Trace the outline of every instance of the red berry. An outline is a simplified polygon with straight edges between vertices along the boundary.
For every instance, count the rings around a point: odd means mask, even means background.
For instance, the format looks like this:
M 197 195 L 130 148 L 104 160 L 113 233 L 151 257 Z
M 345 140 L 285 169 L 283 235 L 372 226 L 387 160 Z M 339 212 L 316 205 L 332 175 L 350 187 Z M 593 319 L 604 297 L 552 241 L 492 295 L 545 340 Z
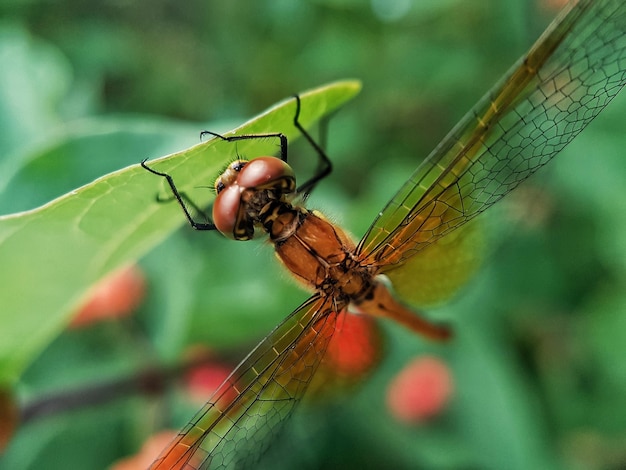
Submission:
M 409 363 L 393 380 L 390 384 L 387 391 L 387 406 L 395 418 L 406 423 L 417 423 L 433 417 L 440 413 L 447 403 L 453 390 L 453 382 L 449 368 L 441 359 L 430 356 L 422 356 Z
M 19 415 L 18 406 L 12 393 L 8 390 L 0 389 L 0 455 L 3 451 L 13 435 L 18 425 L 19 419 Z
M 185 381 L 188 393 L 193 400 L 204 404 L 208 399 L 229 375 L 233 367 L 226 366 L 218 363 L 210 363 L 195 367 L 186 374 Z
M 102 320 L 127 316 L 135 310 L 145 296 L 146 284 L 144 274 L 137 266 L 131 265 L 120 269 L 105 278 L 96 286 L 91 295 L 71 321 L 70 327 L 77 328 L 89 325 Z

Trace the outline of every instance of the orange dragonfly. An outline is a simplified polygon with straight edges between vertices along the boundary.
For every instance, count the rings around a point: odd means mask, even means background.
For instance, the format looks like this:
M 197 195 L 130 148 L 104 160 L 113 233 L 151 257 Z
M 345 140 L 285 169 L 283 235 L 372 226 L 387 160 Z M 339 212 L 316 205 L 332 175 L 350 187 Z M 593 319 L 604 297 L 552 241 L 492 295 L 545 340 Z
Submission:
M 318 182 L 330 173 L 331 164 L 324 151 L 298 122 L 301 101 L 296 96 L 294 124 L 320 156 L 320 172 L 300 186 L 296 186 L 295 175 L 287 163 L 288 141 L 282 134 L 224 136 L 207 132 L 216 138 L 231 142 L 247 139 L 276 138 L 281 142 L 280 158 L 267 156 L 233 162 L 216 181 L 212 223 L 195 222 L 170 176 L 142 164 L 150 172 L 165 178 L 191 225 L 197 230 L 217 230 L 234 240 L 248 240 L 261 231 L 267 233 L 279 258 L 297 279 L 315 293 L 263 339 L 229 376 L 200 411 L 153 463 L 152 469 L 248 468 L 256 462 L 307 390 L 343 316 L 354 310 L 369 316 L 389 318 L 430 339 L 445 340 L 452 334 L 446 326 L 432 323 L 397 300 L 380 276 L 384 274 L 392 283 L 419 269 L 421 259 L 435 260 L 446 249 L 440 241 L 490 207 L 560 152 L 610 101 L 626 83 L 626 3 L 622 0 L 580 0 L 570 2 L 531 49 L 443 140 L 377 216 L 359 243 L 355 244 L 343 230 L 301 204 Z M 455 235 L 461 240 L 465 231 L 458 230 Z

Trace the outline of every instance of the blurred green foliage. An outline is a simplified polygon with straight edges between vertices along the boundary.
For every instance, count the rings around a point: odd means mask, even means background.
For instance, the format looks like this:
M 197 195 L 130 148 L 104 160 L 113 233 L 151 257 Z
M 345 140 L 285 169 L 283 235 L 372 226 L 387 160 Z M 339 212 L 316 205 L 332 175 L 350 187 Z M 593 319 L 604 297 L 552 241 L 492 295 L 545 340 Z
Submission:
M 532 43 L 556 12 L 529 0 L 370 1 L 336 0 L 233 2 L 81 2 L 68 0 L 43 3 L 11 0 L 0 5 L 0 207 L 5 214 L 37 206 L 119 168 L 193 145 L 201 129 L 224 131 L 288 95 L 335 79 L 356 77 L 365 83 L 362 95 L 332 119 L 328 142 L 336 171 L 311 197 L 310 206 L 323 210 L 359 236 L 407 176 L 464 113 Z M 456 300 L 432 313 L 453 323 L 458 335 L 450 346 L 431 345 L 386 322 L 387 358 L 371 380 L 347 401 L 297 412 L 280 463 L 285 468 L 518 468 L 619 469 L 626 464 L 626 200 L 623 196 L 626 97 L 622 94 L 548 167 L 518 189 L 497 212 L 497 222 L 507 225 L 484 269 Z M 60 334 L 23 376 L 15 391 L 24 403 L 43 394 L 128 374 L 145 365 L 176 361 L 188 345 L 199 343 L 238 352 L 238 358 L 307 296 L 275 264 L 269 247 L 256 242 L 235 244 L 216 236 L 184 228 L 140 261 L 149 279 L 149 297 L 136 318 Z M 23 426 L 0 460 L 0 468 L 102 468 L 135 451 L 157 427 L 183 425 L 194 407 L 181 405 L 174 397 L 131 397 L 87 410 L 59 414 Z M 394 422 L 384 406 L 385 385 L 410 357 L 425 353 L 440 355 L 451 365 L 456 392 L 450 408 L 434 422 L 411 428 Z M 291 159 L 311 155 L 306 147 L 296 143 Z M 45 289 L 24 279 L 24 296 L 31 289 Z

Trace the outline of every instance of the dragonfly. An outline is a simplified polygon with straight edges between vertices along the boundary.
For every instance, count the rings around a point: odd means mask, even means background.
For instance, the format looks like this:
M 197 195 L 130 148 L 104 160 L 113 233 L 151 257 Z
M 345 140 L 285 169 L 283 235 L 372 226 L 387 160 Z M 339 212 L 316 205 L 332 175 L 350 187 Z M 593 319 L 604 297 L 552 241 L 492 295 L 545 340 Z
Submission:
M 531 48 L 465 116 L 419 166 L 376 217 L 362 239 L 356 244 L 346 232 L 317 212 L 305 208 L 304 203 L 317 184 L 331 173 L 331 163 L 325 151 L 298 122 L 301 103 L 296 95 L 294 124 L 318 155 L 320 164 L 314 176 L 299 186 L 288 162 L 288 140 L 282 133 L 225 136 L 205 131 L 208 136 L 230 142 L 262 138 L 277 138 L 280 144 L 280 156 L 262 156 L 234 161 L 215 181 L 216 196 L 211 222 L 196 222 L 171 176 L 141 162 L 145 169 L 165 179 L 191 226 L 198 230 L 216 230 L 233 240 L 248 240 L 260 234 L 267 234 L 281 263 L 300 281 L 315 293 L 268 334 L 243 360 L 152 465 L 150 469 L 203 469 L 250 468 L 268 448 L 310 385 L 343 318 L 354 313 L 390 319 L 427 338 L 441 342 L 452 337 L 448 325 L 434 323 L 399 300 L 386 280 L 406 282 L 427 260 L 436 264 L 449 248 L 447 240 L 461 244 L 470 221 L 488 209 L 552 159 L 598 115 L 626 84 L 626 3 L 622 0 L 579 0 L 570 2 Z M 415 285 L 410 288 L 417 291 L 428 286 Z

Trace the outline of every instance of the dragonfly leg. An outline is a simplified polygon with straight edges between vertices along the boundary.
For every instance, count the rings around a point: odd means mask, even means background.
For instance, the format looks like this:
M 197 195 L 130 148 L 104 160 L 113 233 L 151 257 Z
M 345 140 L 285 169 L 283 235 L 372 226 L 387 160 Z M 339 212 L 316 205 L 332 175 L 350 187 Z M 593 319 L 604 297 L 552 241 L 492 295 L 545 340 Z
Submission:
M 150 167 L 146 163 L 147 159 L 145 159 L 141 162 L 141 166 L 148 171 L 154 174 L 162 177 L 166 179 L 176 200 L 182 209 L 189 223 L 194 229 L 202 231 L 209 230 L 216 230 L 216 226 L 211 222 L 206 223 L 200 222 L 196 222 L 193 218 L 184 201 L 187 200 L 189 205 L 191 205 L 194 209 L 198 209 L 196 205 L 177 189 L 173 179 L 169 174 L 157 171 Z M 163 200 L 159 199 L 157 200 L 161 201 Z
M 205 130 L 200 133 L 200 139 L 208 135 L 216 137 L 227 142 L 232 142 L 244 140 L 249 140 L 273 138 L 278 138 L 280 141 L 280 151 L 279 158 L 287 163 L 288 147 L 288 139 L 284 134 L 280 133 L 247 134 L 243 135 L 230 136 L 226 137 L 211 131 Z
M 322 145 L 318 143 L 302 125 L 299 121 L 301 106 L 301 100 L 299 95 L 294 95 L 296 103 L 296 110 L 293 121 L 294 125 L 315 151 L 319 159 L 319 163 L 315 173 L 312 177 L 297 188 L 297 192 L 306 200 L 316 185 L 332 172 L 332 164 Z M 286 136 L 281 133 L 251 134 L 226 137 L 214 132 L 205 130 L 200 133 L 201 138 L 207 135 L 213 136 L 228 142 L 244 140 L 270 138 L 280 138 L 280 153 L 279 158 L 288 163 L 288 141 Z M 322 134 L 325 135 L 327 120 L 324 120 L 320 125 Z
M 312 177 L 297 188 L 297 192 L 302 194 L 303 200 L 306 200 L 312 191 L 319 182 L 330 174 L 332 170 L 332 163 L 324 149 L 310 134 L 301 124 L 299 121 L 301 106 L 301 101 L 299 95 L 294 95 L 296 102 L 296 111 L 293 122 L 294 126 L 299 130 L 302 135 L 313 148 L 317 154 L 319 159 L 318 167 L 315 173 Z M 325 135 L 327 120 L 321 122 L 321 133 Z

